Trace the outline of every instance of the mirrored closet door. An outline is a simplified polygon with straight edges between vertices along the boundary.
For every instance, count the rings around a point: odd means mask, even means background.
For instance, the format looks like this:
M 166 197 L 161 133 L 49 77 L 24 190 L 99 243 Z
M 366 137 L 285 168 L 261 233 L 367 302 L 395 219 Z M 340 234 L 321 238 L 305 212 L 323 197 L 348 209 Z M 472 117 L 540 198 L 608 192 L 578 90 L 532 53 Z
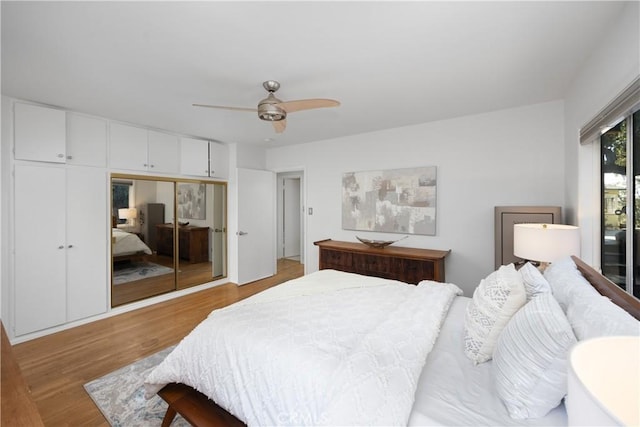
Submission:
M 113 174 L 111 181 L 112 196 L 111 209 L 112 235 L 112 307 L 212 281 L 226 276 L 226 183 L 219 183 Z

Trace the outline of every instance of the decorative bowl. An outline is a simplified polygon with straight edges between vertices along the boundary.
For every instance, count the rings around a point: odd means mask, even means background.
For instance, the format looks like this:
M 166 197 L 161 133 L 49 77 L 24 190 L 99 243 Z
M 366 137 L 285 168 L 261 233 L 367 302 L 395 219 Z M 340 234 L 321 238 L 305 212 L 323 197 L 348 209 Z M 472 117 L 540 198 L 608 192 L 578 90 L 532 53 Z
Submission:
M 381 240 L 373 240 L 361 238 L 357 236 L 356 237 L 357 239 L 364 244 L 372 248 L 375 248 L 382 249 L 392 244 L 404 239 L 409 236 L 404 236 L 403 238 L 396 240 L 391 240 L 387 241 Z

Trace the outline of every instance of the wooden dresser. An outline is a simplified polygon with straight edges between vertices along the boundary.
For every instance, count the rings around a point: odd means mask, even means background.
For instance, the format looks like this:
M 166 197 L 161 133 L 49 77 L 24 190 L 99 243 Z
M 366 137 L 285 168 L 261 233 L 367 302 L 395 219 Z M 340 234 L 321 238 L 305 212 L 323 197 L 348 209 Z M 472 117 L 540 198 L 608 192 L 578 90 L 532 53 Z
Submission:
M 179 258 L 193 263 L 206 262 L 209 258 L 208 254 L 209 248 L 209 227 L 187 226 L 179 226 Z M 173 256 L 173 240 L 174 228 L 173 224 L 156 224 L 157 252 L 160 255 Z
M 451 252 L 449 251 L 390 246 L 382 249 L 371 248 L 361 243 L 338 241 L 328 239 L 313 243 L 320 248 L 319 259 L 319 269 L 332 269 L 366 275 L 398 280 L 409 283 L 416 284 L 422 280 L 445 281 L 445 257 Z

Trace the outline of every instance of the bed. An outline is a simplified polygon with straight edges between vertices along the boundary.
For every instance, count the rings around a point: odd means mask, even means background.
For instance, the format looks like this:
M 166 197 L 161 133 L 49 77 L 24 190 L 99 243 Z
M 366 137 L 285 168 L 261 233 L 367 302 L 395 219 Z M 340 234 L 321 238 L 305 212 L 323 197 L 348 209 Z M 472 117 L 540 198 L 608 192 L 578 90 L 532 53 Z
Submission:
M 144 255 L 151 255 L 152 251 L 136 234 L 132 233 L 126 232 L 118 228 L 112 228 L 112 253 L 114 261 L 118 262 L 136 259 Z
M 566 392 L 566 353 L 577 341 L 603 335 L 640 335 L 640 303 L 577 258 L 569 258 L 553 264 L 543 275 L 530 265 L 518 270 L 501 267 L 482 281 L 472 298 L 462 296 L 456 285 L 425 281 L 416 286 L 390 280 L 324 270 L 290 281 L 226 308 L 213 311 L 149 376 L 145 383 L 147 398 L 157 393 L 170 404 L 163 425 L 169 425 L 177 411 L 194 425 L 466 425 L 568 425 L 564 399 Z M 499 311 L 495 301 L 482 299 L 499 293 L 496 287 L 515 286 Z M 554 341 L 526 349 L 528 343 L 547 339 Z M 486 322 L 485 315 L 495 316 L 492 322 Z M 536 381 L 542 376 L 549 377 L 547 382 Z M 528 361 L 527 357 L 538 357 L 542 360 Z

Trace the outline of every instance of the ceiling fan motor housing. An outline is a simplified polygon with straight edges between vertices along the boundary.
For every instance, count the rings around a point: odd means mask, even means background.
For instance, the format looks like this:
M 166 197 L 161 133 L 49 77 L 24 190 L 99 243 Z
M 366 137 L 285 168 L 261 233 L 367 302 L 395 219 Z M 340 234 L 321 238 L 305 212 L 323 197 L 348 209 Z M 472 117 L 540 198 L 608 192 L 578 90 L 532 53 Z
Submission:
M 269 93 L 268 97 L 259 102 L 258 107 L 258 115 L 260 119 L 267 121 L 280 121 L 285 119 L 287 114 L 285 110 L 276 105 L 282 102 L 282 101 L 275 97 L 273 93 Z

